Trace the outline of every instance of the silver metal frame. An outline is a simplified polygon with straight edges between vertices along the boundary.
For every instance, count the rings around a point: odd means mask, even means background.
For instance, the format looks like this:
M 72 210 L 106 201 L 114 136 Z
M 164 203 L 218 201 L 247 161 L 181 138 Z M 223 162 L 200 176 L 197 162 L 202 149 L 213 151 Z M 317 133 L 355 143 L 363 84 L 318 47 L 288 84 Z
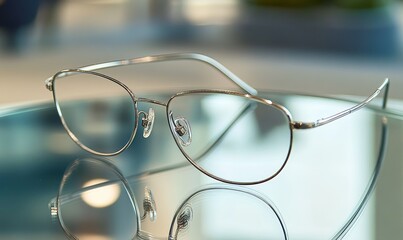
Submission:
M 166 107 L 167 111 L 167 118 L 174 140 L 183 154 L 192 165 L 208 176 L 222 182 L 240 185 L 249 185 L 263 183 L 273 178 L 279 174 L 284 167 L 288 160 L 291 152 L 293 140 L 293 130 L 304 129 L 309 129 L 325 125 L 348 115 L 366 106 L 385 89 L 382 106 L 385 110 L 387 101 L 389 85 L 389 79 L 386 78 L 380 86 L 368 97 L 363 101 L 347 109 L 327 117 L 322 118 L 311 122 L 294 121 L 289 111 L 283 106 L 270 100 L 256 96 L 257 91 L 239 78 L 233 73 L 217 61 L 205 55 L 193 53 L 180 53 L 178 54 L 172 54 L 149 56 L 131 59 L 114 61 L 87 66 L 76 69 L 69 69 L 60 71 L 45 81 L 45 85 L 48 90 L 52 91 L 55 104 L 63 125 L 69 135 L 80 147 L 89 152 L 97 155 L 106 156 L 114 156 L 124 151 L 133 142 L 138 126 L 139 113 L 137 107 L 137 102 L 147 102 L 160 105 Z M 169 105 L 173 98 L 183 95 L 190 94 L 206 94 L 204 93 L 227 94 L 247 98 L 254 101 L 277 108 L 288 118 L 290 129 L 290 146 L 284 163 L 279 170 L 267 178 L 258 181 L 248 182 L 240 182 L 227 180 L 214 175 L 205 170 L 186 154 L 175 136 L 174 124 L 169 116 Z M 130 137 L 129 141 L 118 151 L 111 153 L 103 153 L 95 151 L 83 145 L 69 128 L 64 119 L 58 103 L 55 88 L 58 85 L 56 79 L 79 73 L 82 73 L 91 74 L 102 77 L 119 85 L 127 91 L 131 98 L 134 104 L 135 118 L 136 123 Z M 247 93 L 244 93 L 226 90 L 214 90 L 208 89 L 184 91 L 173 95 L 166 104 L 159 101 L 146 98 L 137 98 L 131 90 L 123 83 L 109 76 L 94 71 L 96 70 L 127 65 L 167 61 L 173 61 L 176 60 L 193 60 L 200 61 L 209 65 L 217 70 L 239 87 Z

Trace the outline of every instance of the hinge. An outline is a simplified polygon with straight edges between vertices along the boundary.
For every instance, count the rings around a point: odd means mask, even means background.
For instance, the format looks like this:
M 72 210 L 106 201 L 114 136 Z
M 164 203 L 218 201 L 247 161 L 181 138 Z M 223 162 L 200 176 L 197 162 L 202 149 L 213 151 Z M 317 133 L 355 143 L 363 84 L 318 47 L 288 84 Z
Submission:
M 45 84 L 46 88 L 50 91 L 53 91 L 53 83 L 52 79 L 47 79 L 45 82 Z
M 317 126 L 317 124 L 313 122 L 306 123 L 302 122 L 292 122 L 292 125 L 294 129 L 308 129 L 313 128 Z

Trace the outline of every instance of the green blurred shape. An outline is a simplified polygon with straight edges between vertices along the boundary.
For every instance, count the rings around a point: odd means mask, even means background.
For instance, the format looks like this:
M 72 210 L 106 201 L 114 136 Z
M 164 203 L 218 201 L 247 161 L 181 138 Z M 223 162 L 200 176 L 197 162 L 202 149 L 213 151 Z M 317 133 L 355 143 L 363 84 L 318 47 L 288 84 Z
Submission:
M 394 0 L 337 0 L 335 1 L 337 5 L 344 8 L 357 9 L 361 9 L 376 8 L 385 6 L 393 1 Z
M 267 6 L 271 6 L 289 8 L 300 8 L 313 6 L 323 2 L 325 0 L 249 0 L 248 2 L 256 5 Z

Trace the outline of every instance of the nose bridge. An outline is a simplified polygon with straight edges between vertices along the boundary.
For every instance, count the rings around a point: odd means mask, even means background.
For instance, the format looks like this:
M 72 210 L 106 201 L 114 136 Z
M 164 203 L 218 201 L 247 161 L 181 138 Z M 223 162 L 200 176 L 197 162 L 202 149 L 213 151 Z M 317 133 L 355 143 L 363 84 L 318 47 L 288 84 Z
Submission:
M 157 100 L 146 98 L 139 98 L 138 97 L 137 102 L 143 102 L 159 105 L 165 107 L 167 107 L 167 104 Z
M 137 112 L 138 118 L 137 118 L 143 128 L 143 136 L 144 138 L 148 138 L 150 136 L 153 129 L 154 122 L 155 118 L 155 113 L 153 108 L 149 106 L 148 111 L 149 112 L 141 111 L 141 110 Z M 137 97 L 136 102 L 140 103 L 149 103 L 154 104 L 165 107 L 167 106 L 166 104 L 160 101 L 152 99 L 146 98 L 138 98 Z

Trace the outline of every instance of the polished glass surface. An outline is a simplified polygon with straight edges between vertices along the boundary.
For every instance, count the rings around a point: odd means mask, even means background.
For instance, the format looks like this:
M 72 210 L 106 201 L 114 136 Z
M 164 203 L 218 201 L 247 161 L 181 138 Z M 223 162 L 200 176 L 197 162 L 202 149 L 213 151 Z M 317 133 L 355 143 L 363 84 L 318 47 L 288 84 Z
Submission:
M 124 181 L 117 184 L 122 202 L 114 212 L 122 214 L 111 215 L 105 212 L 106 216 L 113 217 L 114 221 L 104 218 L 112 230 L 109 234 L 116 234 L 117 229 L 122 233 L 120 222 L 126 220 L 134 225 L 140 223 L 142 230 L 154 236 L 166 239 L 173 224 L 178 224 L 176 212 L 186 218 L 186 200 L 192 205 L 193 217 L 185 233 L 201 236 L 218 236 L 227 227 L 240 229 L 245 226 L 255 229 L 253 239 L 258 239 L 266 233 L 258 230 L 253 222 L 268 218 L 275 222 L 277 212 L 291 239 L 331 239 L 348 226 L 353 226 L 345 237 L 349 239 L 378 239 L 384 236 L 400 236 L 400 229 L 395 227 L 402 224 L 399 212 L 402 206 L 396 194 L 400 189 L 390 181 L 403 177 L 400 170 L 401 151 L 398 145 L 402 139 L 403 118 L 387 113 L 387 147 L 377 186 L 365 206 L 361 206 L 374 178 L 374 174 L 379 167 L 385 114 L 375 104 L 373 108 L 365 108 L 358 112 L 326 126 L 308 131 L 297 131 L 294 137 L 294 148 L 286 167 L 287 171 L 282 171 L 279 177 L 260 185 L 247 187 L 248 191 L 256 192 L 276 208 L 255 212 L 245 202 L 255 202 L 255 197 L 229 192 L 201 195 L 196 192 L 218 182 L 201 173 L 191 166 L 175 144 L 166 121 L 156 119 L 152 134 L 147 139 L 140 137 L 122 154 L 108 158 L 125 177 L 139 208 L 135 211 L 127 207 L 131 202 Z M 121 179 L 115 174 L 110 175 L 104 168 L 88 166 L 82 174 L 74 175 L 76 180 L 61 186 L 65 173 L 76 159 L 88 159 L 88 154 L 76 145 L 65 133 L 53 105 L 45 104 L 2 109 L 0 121 L 1 135 L 1 172 L 2 180 L 1 191 L 2 210 L 0 236 L 5 239 L 66 239 L 65 233 L 52 216 L 48 203 L 57 196 L 60 189 L 64 192 L 74 192 L 93 179 L 102 179 L 97 184 L 103 181 Z M 298 119 L 311 119 L 348 108 L 355 103 L 332 99 L 276 93 L 261 93 L 290 109 Z M 224 216 L 232 216 L 228 209 L 238 209 L 241 220 L 217 227 L 216 223 Z M 87 211 L 100 211 L 82 203 L 81 207 L 68 212 L 72 218 Z M 155 204 L 156 214 L 144 202 L 151 194 Z M 272 232 L 281 233 L 281 225 L 278 220 Z M 155 115 L 164 114 L 165 108 L 155 107 Z M 93 233 L 99 236 L 106 233 L 95 227 Z M 259 199 L 258 209 L 268 205 Z M 257 152 L 246 157 L 259 157 Z M 359 217 L 356 223 L 353 218 L 357 212 Z M 143 109 L 150 109 L 146 102 Z M 163 93 L 162 98 L 171 95 Z M 126 231 L 127 236 L 134 232 Z M 106 222 L 94 222 L 101 225 Z M 133 227 L 128 230 L 138 231 Z M 172 227 L 173 232 L 178 227 Z

